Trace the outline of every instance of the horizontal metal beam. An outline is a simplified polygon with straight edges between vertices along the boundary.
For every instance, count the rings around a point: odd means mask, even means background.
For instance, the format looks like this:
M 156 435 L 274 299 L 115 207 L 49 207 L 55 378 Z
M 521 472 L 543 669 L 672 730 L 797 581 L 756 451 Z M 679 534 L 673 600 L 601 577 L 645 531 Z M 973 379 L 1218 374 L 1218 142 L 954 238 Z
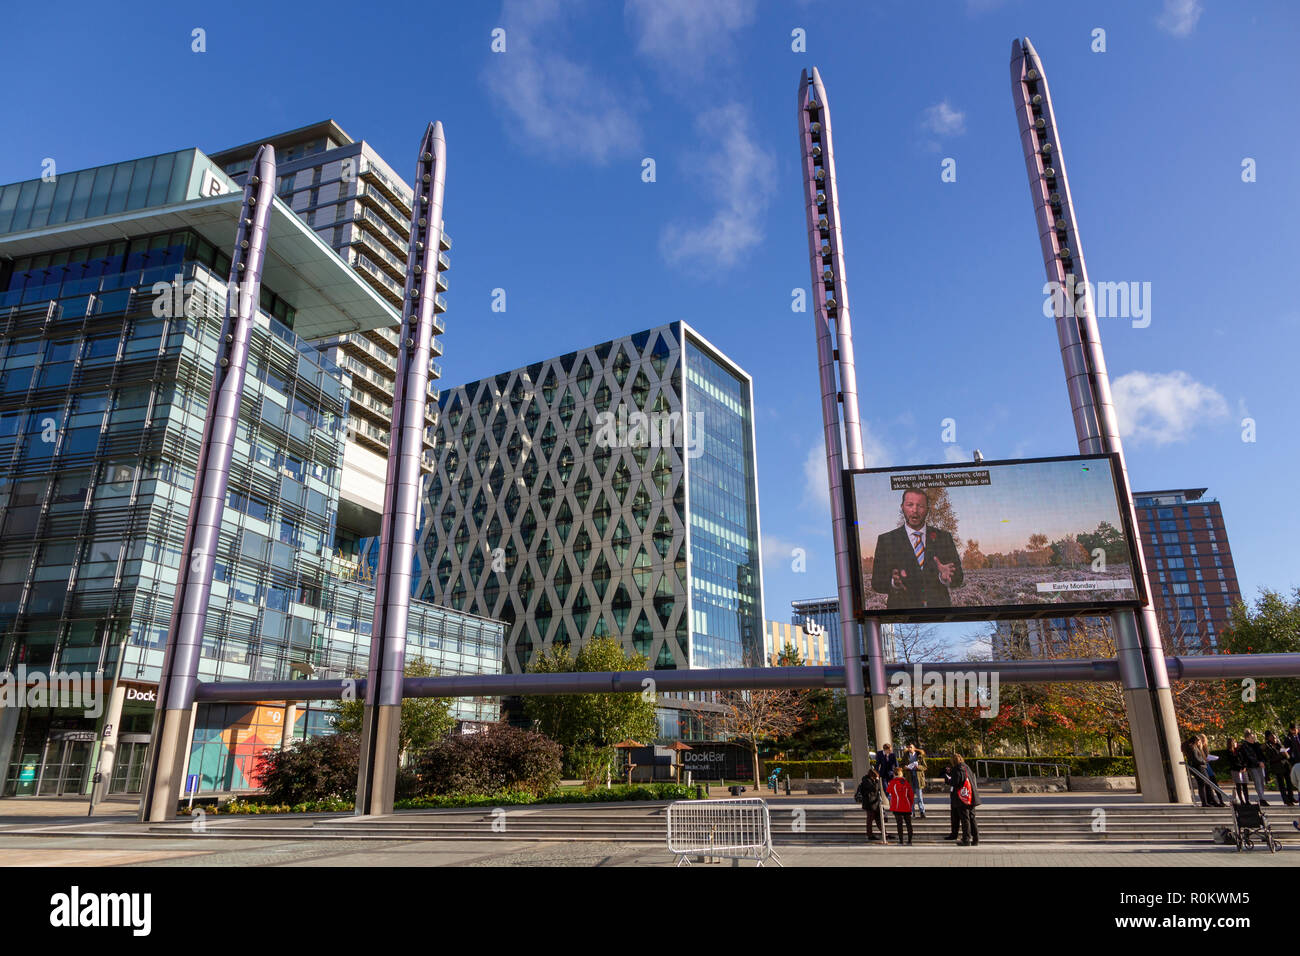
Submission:
M 716 690 L 842 688 L 846 685 L 844 667 L 814 667 L 666 670 L 537 674 L 462 675 L 403 679 L 404 697 L 498 697 L 520 695 L 708 691 Z M 1087 682 L 1119 681 L 1119 668 L 1116 659 L 1087 659 L 990 661 L 950 661 L 886 665 L 887 680 L 898 674 L 971 672 L 997 674 L 1000 683 Z M 366 680 L 345 680 L 200 683 L 195 698 L 200 702 L 248 702 L 268 700 L 302 701 L 344 698 L 364 699 Z M 1279 677 L 1300 677 L 1300 653 L 1287 654 L 1178 656 L 1165 658 L 1171 679 L 1196 680 Z

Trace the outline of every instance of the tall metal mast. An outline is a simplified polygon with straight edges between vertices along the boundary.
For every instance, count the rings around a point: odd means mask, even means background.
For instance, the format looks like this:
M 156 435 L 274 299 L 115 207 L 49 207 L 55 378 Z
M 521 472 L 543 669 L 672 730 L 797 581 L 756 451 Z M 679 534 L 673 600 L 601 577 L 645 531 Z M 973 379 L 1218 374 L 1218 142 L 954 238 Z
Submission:
M 807 218 L 812 289 L 832 523 L 853 770 L 858 779 L 870 768 L 870 748 L 866 731 L 861 655 L 865 650 L 868 660 L 874 727 L 877 745 L 891 740 L 880 624 L 873 620 L 864 627 L 865 649 L 858 645 L 849 549 L 857 545 L 847 525 L 842 484 L 842 468 L 865 468 L 859 411 L 850 313 L 838 203 L 830 113 L 820 73 L 814 67 L 811 78 L 803 70 L 798 93 L 797 113 Z
M 270 216 L 276 182 L 275 149 L 265 144 L 256 152 L 245 187 L 229 280 L 226 316 L 221 330 L 185 538 L 184 564 L 179 572 L 154 721 L 153 750 L 141 804 L 141 820 L 168 821 L 175 815 L 188 763 L 189 729 L 197 682 L 197 672 L 214 571 L 247 364 L 252 324 L 258 307 Z
M 1054 112 L 1043 67 L 1029 38 L 1013 40 L 1010 65 L 1012 91 L 1048 282 L 1061 292 L 1056 301 L 1081 302 L 1055 318 L 1080 453 L 1114 453 L 1118 460 L 1118 476 L 1131 527 L 1136 532 L 1138 525 L 1104 359 Z M 1149 601 L 1138 616 L 1126 609 L 1112 615 L 1121 677 L 1144 799 L 1153 802 L 1191 802 L 1186 773 L 1178 772 L 1179 741 L 1176 718 L 1156 613 Z M 1145 560 L 1140 547 L 1134 547 L 1139 573 L 1148 596 L 1151 592 Z
M 394 424 L 388 461 L 370 653 L 363 722 L 356 811 L 358 815 L 392 813 L 394 803 L 407 628 L 411 596 L 411 578 L 417 538 L 421 467 L 430 369 L 439 244 L 442 234 L 446 147 L 442 124 L 438 122 L 429 125 L 419 146 L 395 387 Z

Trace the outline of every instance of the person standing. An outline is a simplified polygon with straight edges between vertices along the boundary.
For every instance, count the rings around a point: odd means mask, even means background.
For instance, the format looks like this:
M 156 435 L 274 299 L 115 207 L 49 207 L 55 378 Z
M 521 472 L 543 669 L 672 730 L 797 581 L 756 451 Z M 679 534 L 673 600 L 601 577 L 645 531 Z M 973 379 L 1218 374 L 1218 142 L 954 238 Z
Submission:
M 1246 767 L 1254 784 L 1259 800 L 1259 806 L 1268 807 L 1264 794 L 1267 765 L 1264 751 L 1252 729 L 1247 729 L 1244 734 L 1244 739 L 1240 746 L 1246 753 Z
M 927 769 L 924 750 L 913 743 L 909 743 L 903 756 L 903 762 L 906 773 L 906 777 L 914 792 L 916 812 L 921 820 L 926 816 L 923 794 L 925 781 L 925 773 Z
M 876 769 L 882 782 L 886 783 L 894 778 L 894 770 L 898 767 L 898 756 L 893 753 L 891 744 L 886 742 L 875 756 Z
M 1201 753 L 1206 761 L 1206 772 L 1213 785 L 1210 789 L 1210 794 L 1214 806 L 1221 807 L 1226 807 L 1222 793 L 1217 784 L 1217 776 L 1213 764 L 1219 760 L 1218 756 L 1210 752 L 1208 737 L 1205 733 L 1199 733 L 1198 738 Z
M 1234 802 L 1243 803 L 1250 803 L 1247 779 L 1247 753 L 1238 743 L 1235 738 L 1229 737 L 1227 743 L 1227 754 L 1228 768 L 1234 783 Z
M 956 841 L 959 836 L 959 823 L 960 817 L 956 801 L 951 799 L 951 794 L 953 790 L 953 779 L 955 771 L 952 761 L 948 760 L 944 765 L 942 771 L 945 786 L 950 790 L 950 833 L 943 839 Z
M 1274 732 L 1270 730 L 1265 732 L 1264 750 L 1269 769 L 1276 775 L 1280 794 L 1285 805 L 1293 805 L 1297 802 L 1290 776 L 1291 766 L 1288 755 L 1288 750 Z
M 1300 731 L 1297 727 L 1297 723 L 1293 720 L 1286 735 L 1283 740 L 1283 746 L 1287 748 L 1290 765 L 1290 778 L 1293 790 L 1300 794 Z
M 1193 735 L 1188 737 L 1183 746 L 1183 751 L 1188 767 L 1192 770 L 1198 772 L 1192 774 L 1200 800 L 1202 808 L 1214 806 L 1211 789 L 1207 781 L 1203 779 L 1203 775 L 1207 776 L 1208 762 L 1201 751 L 1199 737 Z
M 866 837 L 868 842 L 875 840 L 874 831 L 875 824 L 879 821 L 881 830 L 880 838 L 884 839 L 884 825 L 881 813 L 882 799 L 879 776 L 875 770 L 871 769 L 861 779 L 859 786 L 855 792 L 854 799 L 860 803 L 866 815 Z
M 974 776 L 958 752 L 951 757 L 952 775 L 952 788 L 950 800 L 957 811 L 961 834 L 958 846 L 975 846 L 979 843 L 977 822 L 975 816 L 975 808 L 980 804 Z
M 913 799 L 913 789 L 904 777 L 902 768 L 896 768 L 894 778 L 890 780 L 886 788 L 889 799 L 889 809 L 894 816 L 897 827 L 899 845 L 904 845 L 904 828 L 906 828 L 906 845 L 912 845 L 913 833 L 912 817 Z

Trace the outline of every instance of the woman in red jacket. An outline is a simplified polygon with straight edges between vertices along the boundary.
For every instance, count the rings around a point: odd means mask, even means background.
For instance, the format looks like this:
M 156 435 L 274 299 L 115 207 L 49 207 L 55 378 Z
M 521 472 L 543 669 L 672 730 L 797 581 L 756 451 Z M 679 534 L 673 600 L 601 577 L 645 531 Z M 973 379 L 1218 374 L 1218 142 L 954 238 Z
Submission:
M 898 832 L 898 838 L 900 845 L 904 844 L 904 827 L 906 827 L 906 845 L 911 846 L 913 836 L 912 811 L 914 796 L 913 788 L 905 778 L 901 767 L 895 767 L 893 779 L 889 781 L 886 788 L 889 799 L 889 808 L 895 819 Z

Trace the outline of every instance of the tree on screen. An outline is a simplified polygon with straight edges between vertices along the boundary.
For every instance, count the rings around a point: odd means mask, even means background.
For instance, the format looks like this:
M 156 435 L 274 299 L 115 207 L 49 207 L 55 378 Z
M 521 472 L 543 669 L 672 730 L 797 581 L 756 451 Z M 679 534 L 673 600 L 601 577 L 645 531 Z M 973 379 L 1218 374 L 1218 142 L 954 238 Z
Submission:
M 980 551 L 980 542 L 976 539 L 967 539 L 966 548 L 962 556 L 962 566 L 966 571 L 983 569 L 989 566 L 988 558 Z
M 1091 558 L 1089 552 L 1077 539 L 1073 534 L 1051 543 L 1051 564 L 1060 567 L 1076 567 L 1090 562 Z
M 1101 521 L 1094 532 L 1077 534 L 1077 541 L 1090 555 L 1099 548 L 1104 551 L 1107 564 L 1123 566 L 1128 563 L 1129 557 L 1127 545 L 1123 534 L 1109 522 Z

